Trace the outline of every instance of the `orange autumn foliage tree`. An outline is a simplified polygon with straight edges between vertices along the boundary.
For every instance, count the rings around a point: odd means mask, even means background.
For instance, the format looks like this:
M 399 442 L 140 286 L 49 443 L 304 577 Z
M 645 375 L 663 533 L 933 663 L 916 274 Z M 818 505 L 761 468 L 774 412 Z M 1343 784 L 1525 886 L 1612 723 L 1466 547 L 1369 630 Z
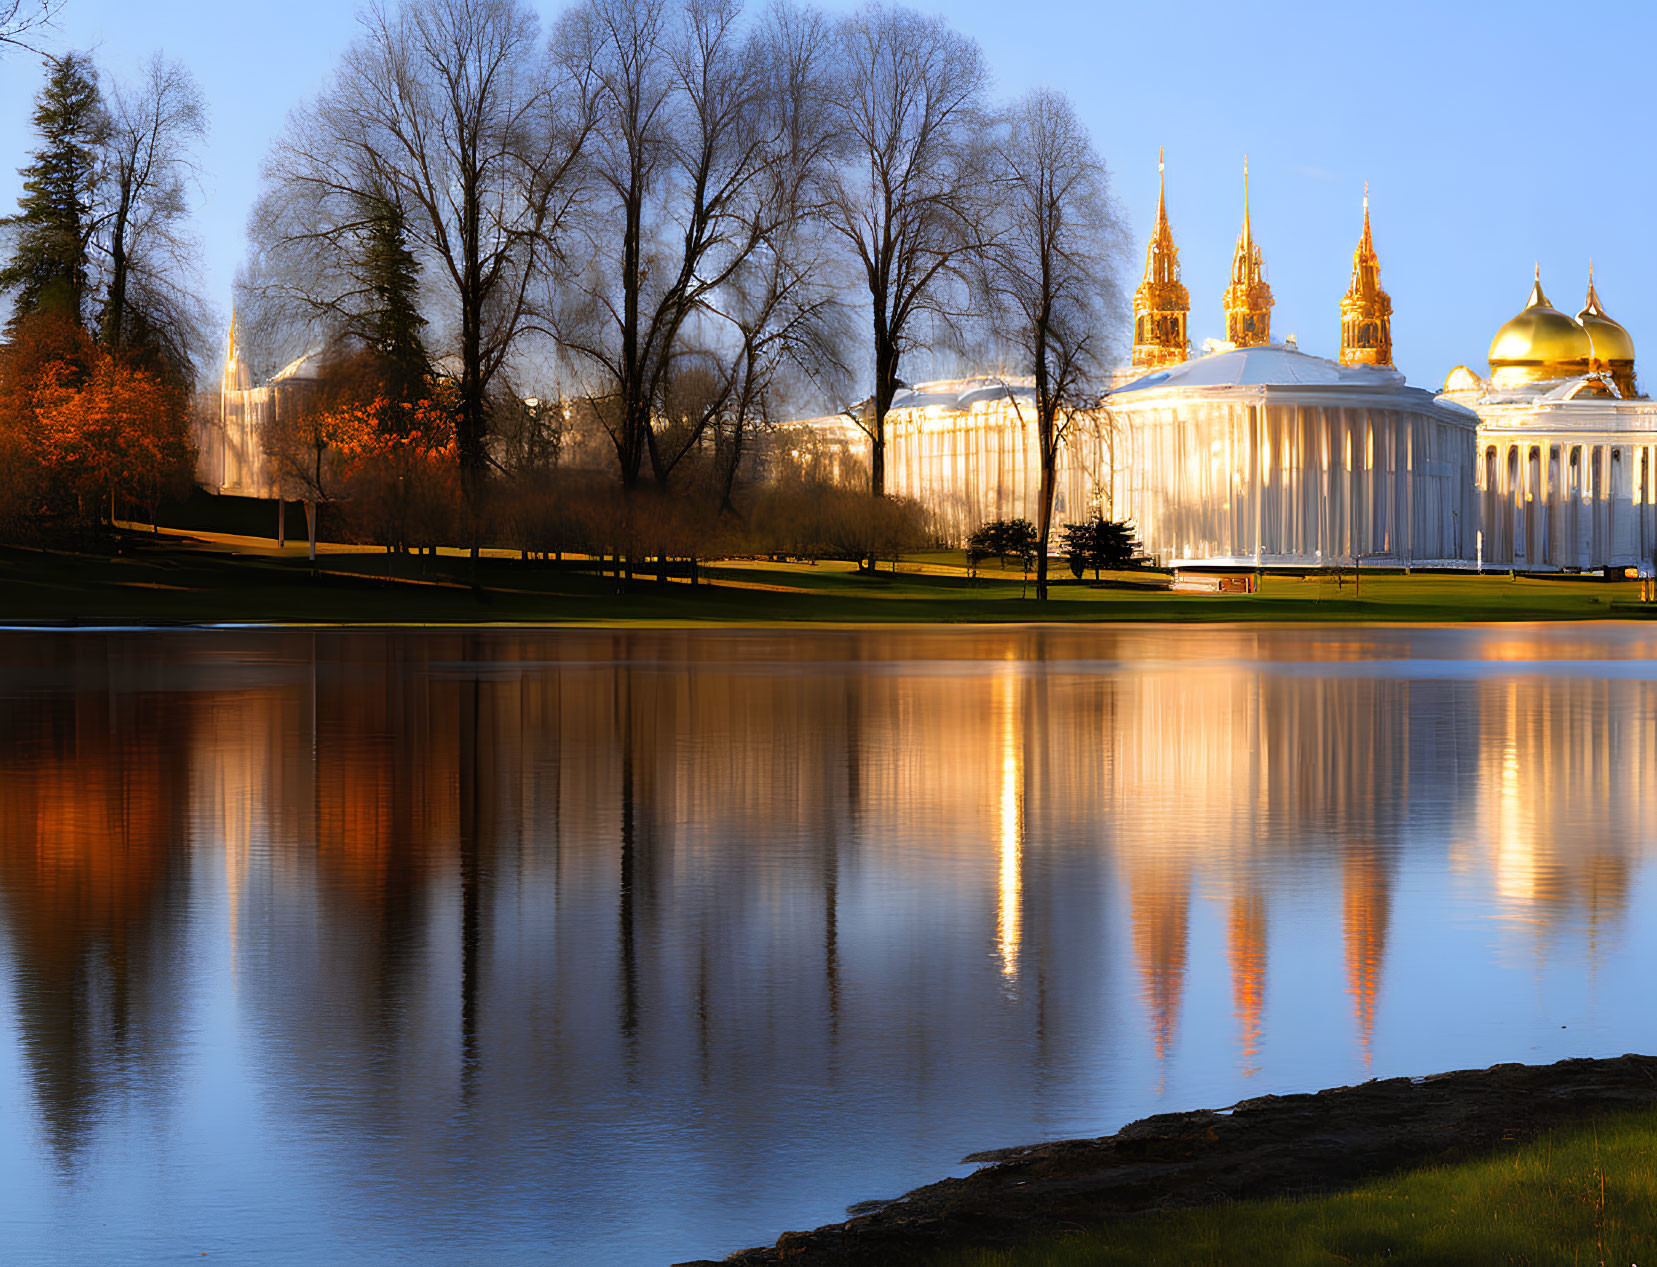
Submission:
M 69 366 L 50 365 L 36 388 L 35 407 L 43 464 L 65 491 L 73 492 L 78 507 L 89 508 L 129 502 L 151 513 L 164 497 L 188 492 L 193 465 L 181 393 L 152 373 L 125 365 L 100 348 L 93 354 L 91 372 L 78 387 Z
M 373 542 L 398 551 L 433 546 L 457 539 L 460 496 L 458 449 L 450 384 L 437 382 L 428 396 L 409 402 L 397 402 L 382 394 L 353 409 L 353 417 L 341 423 L 353 438 L 342 447 L 343 466 L 350 489 L 352 521 L 358 532 Z
M 284 493 L 311 503 L 336 502 L 344 524 L 361 537 L 398 550 L 453 541 L 458 525 L 455 508 L 458 495 L 454 387 L 448 380 L 430 378 L 413 384 L 419 398 L 402 400 L 394 389 L 396 366 L 370 347 L 335 348 L 324 360 L 304 407 L 278 413 L 264 424 L 263 444 L 275 467 Z
M 188 436 L 187 397 L 178 386 L 93 344 L 83 330 L 60 317 L 40 316 L 21 321 L 0 353 L 0 460 L 6 473 L 0 487 L 0 522 L 15 536 L 49 536 L 54 529 L 84 530 L 135 505 L 152 515 L 161 499 L 189 491 L 195 456 Z

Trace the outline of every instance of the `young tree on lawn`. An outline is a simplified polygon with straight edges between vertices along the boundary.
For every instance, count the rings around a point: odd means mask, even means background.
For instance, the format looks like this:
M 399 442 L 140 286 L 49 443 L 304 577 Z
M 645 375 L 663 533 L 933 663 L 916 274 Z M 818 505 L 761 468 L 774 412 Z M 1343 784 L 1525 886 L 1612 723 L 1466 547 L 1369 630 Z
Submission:
M 340 497 L 345 485 L 345 458 L 367 445 L 385 411 L 377 356 L 369 349 L 340 350 L 323 364 L 316 385 L 303 399 L 278 400 L 278 407 L 262 426 L 261 443 L 274 468 L 282 498 L 297 496 L 306 506 L 310 560 L 316 558 L 317 506 Z
M 1035 567 L 1037 600 L 1045 599 L 1058 452 L 1075 417 L 1096 400 L 1118 318 L 1119 289 L 1116 276 L 1125 237 L 1121 219 L 1110 198 L 1105 168 L 1066 96 L 1040 88 L 1017 102 L 998 123 L 995 148 L 997 227 L 994 245 L 987 254 L 987 279 L 1001 336 L 1030 368 L 1034 381 L 1034 407 L 1041 467 Z

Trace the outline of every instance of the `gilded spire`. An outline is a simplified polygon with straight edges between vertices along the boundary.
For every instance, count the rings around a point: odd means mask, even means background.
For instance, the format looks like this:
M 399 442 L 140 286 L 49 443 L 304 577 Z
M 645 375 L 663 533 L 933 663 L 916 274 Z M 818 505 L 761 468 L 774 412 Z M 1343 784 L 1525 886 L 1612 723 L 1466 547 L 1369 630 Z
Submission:
M 1157 219 L 1157 231 L 1155 236 L 1160 240 L 1168 232 L 1165 196 L 1165 148 L 1159 146 L 1159 199 Z M 1592 283 L 1592 264 L 1590 259 L 1590 287 Z
M 1341 346 L 1339 360 L 1344 365 L 1392 366 L 1390 318 L 1392 311 L 1391 299 L 1380 286 L 1378 258 L 1373 245 L 1370 221 L 1368 187 L 1366 182 L 1363 209 L 1363 226 L 1360 241 L 1354 253 L 1351 283 L 1341 303 Z
M 1534 266 L 1534 275 L 1533 288 L 1526 307 L 1552 307 L 1540 284 L 1539 261 Z
M 1258 889 L 1251 885 L 1233 895 L 1229 922 L 1229 956 L 1232 980 L 1234 1013 L 1240 1025 L 1240 1053 L 1245 1077 L 1258 1071 L 1262 1040 L 1262 1024 L 1266 978 L 1267 925 L 1265 901 Z
M 1351 995 L 1361 1055 L 1366 1070 L 1370 1067 L 1390 918 L 1391 877 L 1383 855 L 1375 847 L 1353 843 L 1347 846 L 1343 869 L 1343 935 L 1347 975 L 1347 992 Z
M 1231 282 L 1224 295 L 1223 302 L 1227 323 L 1227 339 L 1235 346 L 1241 348 L 1265 345 L 1270 342 L 1270 314 L 1273 302 L 1270 288 L 1264 278 L 1263 260 L 1260 249 L 1252 237 L 1248 171 L 1246 157 L 1244 163 L 1245 204 L 1242 228 L 1233 258 Z
M 1591 342 L 1590 369 L 1610 378 L 1620 395 L 1626 399 L 1637 395 L 1634 361 L 1635 355 L 1633 343 L 1626 329 L 1608 315 L 1601 303 L 1594 282 L 1593 262 L 1590 258 L 1587 291 L 1584 307 L 1576 316 L 1576 320 L 1588 334 Z
M 246 368 L 239 361 L 239 354 L 237 334 L 237 315 L 233 305 L 227 338 L 226 357 L 221 382 L 221 391 L 235 391 L 244 389 L 250 385 Z
M 1167 216 L 1163 154 L 1159 149 L 1159 199 L 1155 226 L 1148 245 L 1144 277 L 1134 296 L 1134 339 L 1132 363 L 1135 368 L 1147 369 L 1176 364 L 1188 358 L 1187 321 L 1189 309 L 1188 291 L 1179 280 L 1178 255 Z

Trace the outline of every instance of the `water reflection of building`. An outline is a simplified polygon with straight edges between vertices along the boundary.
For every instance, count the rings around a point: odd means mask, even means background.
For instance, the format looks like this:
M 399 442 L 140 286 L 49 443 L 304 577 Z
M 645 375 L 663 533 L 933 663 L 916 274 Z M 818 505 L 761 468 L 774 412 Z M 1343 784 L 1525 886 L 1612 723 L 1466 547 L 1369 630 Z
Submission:
M 0 691 L 17 746 L 0 761 L 6 834 L 0 870 L 10 962 L 83 963 L 117 942 L 153 1000 L 156 952 L 133 953 L 133 937 L 176 954 L 178 921 L 228 910 L 248 1040 L 350 1165 L 372 1144 L 417 1201 L 480 1160 L 454 1149 L 451 1122 L 464 1113 L 482 1147 L 529 1134 L 601 1158 L 628 1104 L 689 1096 L 702 1116 L 674 1128 L 729 1158 L 727 1131 L 809 1137 L 814 1114 L 835 1111 L 877 1129 L 893 1103 L 942 1128 L 957 1102 L 935 1091 L 943 1075 L 998 1114 L 1058 1101 L 1078 1060 L 1175 1064 L 1194 1048 L 1230 1047 L 1242 1072 L 1270 1067 L 1291 1006 L 1280 938 L 1314 904 L 1326 993 L 1310 1003 L 1365 1059 L 1384 1033 L 1400 875 L 1409 857 L 1445 848 L 1517 918 L 1559 931 L 1621 919 L 1657 766 L 1650 684 L 1512 675 L 1411 683 L 1372 669 L 1406 650 L 1444 658 L 1424 632 L 1198 630 L 690 636 L 681 634 L 241 636 L 220 655 L 107 680 L 91 672 L 72 707 Z M 37 1076 L 40 1096 L 79 1094 L 81 1114 L 119 1094 L 98 1072 L 117 1025 L 55 967 L 19 1014 L 57 1064 Z M 25 806 L 64 802 L 78 768 L 107 812 L 75 840 L 126 832 L 137 852 L 80 854 L 119 875 L 123 903 L 65 902 L 74 886 L 42 879 L 40 858 L 64 851 Z M 1568 655 L 1517 632 L 1456 636 L 1490 659 Z M 1193 1009 L 1204 972 L 1225 986 L 1217 1013 Z M 227 905 L 199 893 L 222 859 Z M 540 1154 L 525 1190 L 556 1182 Z M 112 644 L 80 640 L 94 666 Z M 886 1087 L 877 1105 L 851 1091 Z
M 1480 682 L 1475 703 L 1480 760 L 1476 795 L 1468 800 L 1468 823 L 1458 835 L 1457 866 L 1465 877 L 1487 888 L 1505 917 L 1546 937 L 1578 914 L 1592 932 L 1626 916 L 1635 862 L 1621 843 L 1644 835 L 1657 814 L 1651 775 L 1657 768 L 1657 712 L 1650 683 L 1570 679 L 1535 673 Z M 1535 654 L 1520 640 L 1515 655 Z
M 1176 663 L 1126 679 L 1110 804 L 1135 920 L 1134 944 L 1154 1048 L 1163 1057 L 1173 1046 L 1189 953 L 1190 893 L 1204 878 L 1226 901 L 1226 952 L 1241 1066 L 1257 1068 L 1265 1040 L 1271 882 L 1322 870 L 1342 892 L 1344 949 L 1359 1041 L 1368 1050 L 1385 946 L 1390 879 L 1386 856 L 1399 846 L 1412 764 L 1437 757 L 1434 725 L 1414 725 L 1414 714 L 1434 703 L 1395 679 L 1343 675 L 1340 658 L 1364 651 L 1329 639 L 1308 639 L 1302 650 L 1309 658 L 1327 657 L 1326 673 L 1238 673 L 1231 665 L 1261 653 L 1258 634 L 1214 634 L 1210 660 L 1194 667 Z M 1308 830 L 1327 842 L 1328 853 L 1288 857 L 1285 842 Z
M 1356 842 L 1347 849 L 1343 869 L 1343 933 L 1347 981 L 1359 1043 L 1365 1068 L 1371 1064 L 1382 971 L 1388 934 L 1393 879 L 1385 852 Z

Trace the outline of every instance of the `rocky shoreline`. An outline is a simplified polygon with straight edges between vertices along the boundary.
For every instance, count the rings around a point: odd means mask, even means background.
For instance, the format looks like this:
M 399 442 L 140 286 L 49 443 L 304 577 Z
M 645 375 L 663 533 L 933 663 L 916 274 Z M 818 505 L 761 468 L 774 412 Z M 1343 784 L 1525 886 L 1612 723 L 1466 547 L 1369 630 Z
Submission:
M 1380 1080 L 1308 1094 L 1258 1097 L 1221 1109 L 1155 1115 L 1130 1124 L 1112 1136 L 974 1153 L 964 1161 L 989 1163 L 971 1175 L 930 1184 L 837 1224 L 785 1234 L 772 1246 L 741 1251 L 722 1261 L 729 1264 L 893 1263 L 952 1247 L 1003 1247 L 1150 1212 L 1233 1200 L 1307 1194 L 1343 1188 L 1395 1170 L 1474 1156 L 1528 1140 L 1540 1132 L 1616 1112 L 1657 1106 L 1657 1056 L 1629 1055 L 1608 1059 L 1572 1059 L 1541 1067 L 1511 1064 L 1411 1078 Z M 681 1266 L 712 1267 L 713 1259 Z

